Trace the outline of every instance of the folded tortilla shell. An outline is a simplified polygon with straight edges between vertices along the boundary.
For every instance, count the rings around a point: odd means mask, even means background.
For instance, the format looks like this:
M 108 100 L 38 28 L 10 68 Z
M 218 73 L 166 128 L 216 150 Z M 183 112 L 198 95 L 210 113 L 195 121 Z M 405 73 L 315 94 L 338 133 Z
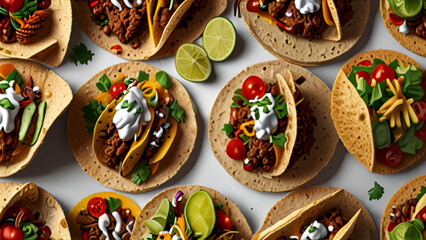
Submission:
M 2 192 L 0 195 L 2 200 L 1 204 L 0 219 L 1 220 L 8 209 L 14 204 L 19 201 L 24 206 L 29 208 L 34 215 L 38 211 L 40 214 L 40 218 L 46 221 L 46 225 L 51 229 L 52 234 L 50 239 L 55 240 L 71 240 L 70 232 L 68 226 L 64 213 L 59 203 L 48 192 L 34 184 L 34 183 L 18 184 L 6 182 L 2 182 L 0 185 Z
M 385 208 L 381 221 L 380 240 L 390 240 L 389 233 L 387 230 L 387 228 L 390 222 L 390 213 L 392 213 L 392 207 L 405 203 L 408 199 L 416 198 L 421 191 L 421 186 L 426 186 L 426 175 L 421 175 L 411 180 L 399 188 L 392 197 L 389 201 Z
M 390 50 L 372 50 L 358 55 L 347 62 L 340 71 L 335 81 L 332 92 L 331 103 L 331 114 L 337 131 L 341 140 L 350 153 L 370 171 L 376 173 L 389 174 L 399 172 L 411 166 L 422 159 L 426 152 L 426 143 L 414 156 L 409 154 L 403 154 L 403 161 L 396 167 L 391 167 L 379 161 L 375 161 L 375 150 L 371 122 L 369 112 L 366 105 L 351 82 L 345 77 L 352 71 L 352 66 L 356 66 L 360 61 L 367 60 L 373 61 L 375 57 L 389 63 L 396 59 L 405 66 L 412 64 L 422 70 L 424 80 L 426 76 L 421 66 L 408 56 L 398 52 Z
M 259 240 L 262 233 L 267 233 L 267 229 L 273 226 L 284 219 L 288 221 L 283 222 L 286 227 L 285 231 L 289 230 L 289 234 L 293 234 L 297 231 L 299 231 L 301 226 L 305 224 L 309 224 L 314 221 L 317 217 L 325 214 L 330 211 L 333 206 L 341 209 L 344 216 L 348 216 L 352 217 L 351 221 L 356 222 L 355 226 L 347 225 L 352 227 L 342 230 L 342 240 L 347 234 L 351 232 L 351 228 L 354 227 L 353 232 L 353 239 L 377 239 L 378 233 L 372 218 L 363 204 L 354 196 L 346 191 L 328 187 L 309 187 L 291 193 L 287 195 L 275 204 L 268 213 L 261 227 L 253 236 L 252 240 Z M 306 223 L 295 217 L 302 214 L 307 214 Z M 293 224 L 291 228 L 285 224 Z M 319 215 L 312 216 L 313 213 L 318 213 Z M 311 211 L 305 211 L 310 207 Z M 322 205 L 325 209 L 320 209 Z M 359 217 L 357 215 L 359 211 Z
M 1 59 L 0 64 L 9 63 L 13 64 L 25 82 L 27 82 L 30 75 L 32 75 L 34 86 L 39 86 L 42 100 L 46 101 L 47 105 L 43 126 L 42 130 L 35 145 L 31 146 L 27 145 L 19 146 L 23 144 L 18 143 L 18 147 L 22 150 L 17 155 L 13 156 L 10 161 L 0 164 L 0 177 L 6 177 L 16 173 L 28 165 L 35 155 L 42 143 L 48 131 L 54 122 L 65 110 L 70 103 L 73 97 L 71 89 L 67 83 L 53 71 L 48 69 L 37 63 L 25 60 L 13 59 L 5 60 Z M 28 133 L 27 138 L 32 137 Z M 34 120 L 31 124 L 35 124 Z
M 31 42 L 25 44 L 21 44 L 17 42 L 11 43 L 6 43 L 0 42 L 0 55 L 11 58 L 27 59 L 31 58 L 44 64 L 56 67 L 62 63 L 68 48 L 68 44 L 70 40 L 72 25 L 72 17 L 71 0 L 63 0 L 59 1 L 51 1 L 51 5 L 47 10 L 51 14 L 43 24 L 42 28 L 36 32 L 36 35 L 31 40 Z
M 288 61 L 295 64 L 306 66 L 314 66 L 323 64 L 337 58 L 351 49 L 357 42 L 360 38 L 369 19 L 371 0 L 360 0 L 352 1 L 352 5 L 354 10 L 354 15 L 352 19 L 342 27 L 341 33 L 342 38 L 339 42 L 322 39 L 315 39 L 311 41 L 286 32 L 279 29 L 273 23 L 273 25 L 259 17 L 257 13 L 249 12 L 246 7 L 248 0 L 242 0 L 240 4 L 241 14 L 251 33 L 262 46 L 278 58 Z M 338 30 L 334 27 L 329 29 L 337 31 L 328 35 L 332 36 L 337 35 Z
M 273 61 L 260 63 L 247 68 L 233 78 L 222 88 L 217 97 L 210 112 L 208 128 L 209 140 L 212 151 L 216 158 L 222 165 L 225 170 L 236 180 L 247 187 L 260 191 L 269 192 L 279 192 L 288 191 L 299 187 L 305 184 L 314 178 L 329 162 L 333 154 L 339 138 L 333 129 L 333 125 L 330 114 L 330 90 L 327 85 L 312 73 L 306 69 L 286 62 L 277 60 Z M 302 76 L 306 78 L 305 83 L 297 86 L 301 91 L 304 97 L 309 100 L 313 111 L 313 115 L 317 120 L 314 133 L 315 142 L 311 150 L 309 155 L 302 156 L 293 166 L 278 177 L 264 178 L 264 169 L 259 169 L 249 172 L 243 170 L 241 161 L 230 160 L 225 151 L 225 147 L 230 140 L 222 130 L 225 123 L 229 123 L 230 107 L 235 90 L 241 87 L 245 79 L 253 74 L 260 77 L 265 81 L 275 81 L 277 74 L 286 75 L 287 70 L 291 70 L 295 80 Z
M 342 27 L 334 0 L 327 0 L 328 7 L 330 11 L 334 24 L 333 26 L 328 26 L 328 27 L 324 33 L 322 34 L 322 38 L 327 40 L 339 42 L 342 38 Z M 323 6 L 321 7 L 325 7 L 327 6 Z
M 76 93 L 73 101 L 70 106 L 67 123 L 68 139 L 72 152 L 84 171 L 88 173 L 91 177 L 107 187 L 117 190 L 127 192 L 144 192 L 156 188 L 174 176 L 180 169 L 187 160 L 193 149 L 197 134 L 197 124 L 194 110 L 190 96 L 181 83 L 170 76 L 171 84 L 170 92 L 185 111 L 186 116 L 185 121 L 178 124 L 178 131 L 186 134 L 178 134 L 175 140 L 165 157 L 160 161 L 160 165 L 156 173 L 139 186 L 135 184 L 131 181 L 131 176 L 122 177 L 119 172 L 109 168 L 98 161 L 94 153 L 92 145 L 92 137 L 88 132 L 83 114 L 82 108 L 101 92 L 95 86 L 100 77 L 105 73 L 110 79 L 114 79 L 120 72 L 127 76 L 138 76 L 139 71 L 144 71 L 150 75 L 150 80 L 155 81 L 155 72 L 162 71 L 158 68 L 141 62 L 128 62 L 115 65 L 107 68 L 94 75 L 91 79 L 81 86 Z
M 204 190 L 208 192 L 211 196 L 213 200 L 215 205 L 219 205 L 228 206 L 230 210 L 230 217 L 232 221 L 234 229 L 240 233 L 235 235 L 235 239 L 244 240 L 249 240 L 252 236 L 252 232 L 250 227 L 242 212 L 240 210 L 236 204 L 220 193 L 212 189 L 203 186 L 193 185 L 187 185 L 183 186 L 180 186 L 168 189 L 158 194 L 145 205 L 142 210 L 137 217 L 135 223 L 132 233 L 131 239 L 138 240 L 142 240 L 149 232 L 149 231 L 143 222 L 149 219 L 155 214 L 163 199 L 166 198 L 172 201 L 175 195 L 178 191 L 182 191 L 184 193 L 182 202 L 184 205 L 191 194 L 199 190 Z

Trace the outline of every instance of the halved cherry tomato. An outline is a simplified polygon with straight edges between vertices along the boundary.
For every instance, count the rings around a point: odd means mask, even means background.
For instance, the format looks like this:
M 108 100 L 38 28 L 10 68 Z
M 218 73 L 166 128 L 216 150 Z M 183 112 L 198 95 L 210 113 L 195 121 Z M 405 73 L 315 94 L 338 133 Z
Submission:
M 365 81 L 370 85 L 371 85 L 371 78 L 368 72 L 366 71 L 358 71 L 357 73 L 356 71 L 356 76 L 357 74 L 358 78 L 364 78 Z
M 378 160 L 382 162 L 391 167 L 395 167 L 399 165 L 402 160 L 402 156 L 403 156 L 401 149 L 395 144 L 391 144 L 389 148 L 379 149 L 381 150 L 376 150 L 376 156 Z
M 255 99 L 256 97 L 260 99 L 261 98 L 265 95 L 266 87 L 265 83 L 263 81 L 260 77 L 254 76 L 249 76 L 244 82 L 242 86 L 242 94 L 246 99 L 251 100 Z
M 109 90 L 109 95 L 110 93 L 113 98 L 116 98 L 118 95 L 119 94 L 123 92 L 127 89 L 127 87 L 125 83 L 119 82 L 121 83 L 117 83 L 111 86 Z
M 397 26 L 399 26 L 403 24 L 404 23 L 404 19 L 393 13 L 390 13 L 389 16 L 392 23 L 393 24 Z
M 425 121 L 426 119 L 426 103 L 422 101 L 418 101 L 413 104 L 412 105 L 413 109 L 415 112 L 420 122 L 421 121 Z
M 292 26 L 288 27 L 290 26 L 287 26 L 283 23 L 279 21 L 276 22 L 276 23 L 278 27 L 291 34 L 294 34 L 295 32 L 294 27 Z
M 423 126 L 423 127 L 415 132 L 415 136 L 421 140 L 425 142 L 426 142 L 426 125 Z
M 370 60 L 364 60 L 360 62 L 356 65 L 359 66 L 364 66 L 368 67 L 372 65 L 372 64 Z
M 388 233 L 389 232 L 392 232 L 396 225 L 394 224 L 396 223 L 390 222 L 387 228 Z
M 250 0 L 248 1 L 246 6 L 248 11 L 251 12 L 261 12 L 260 7 L 259 9 L 260 2 L 259 4 L 259 0 Z
M 0 239 L 5 240 L 24 240 L 24 235 L 22 231 L 18 228 L 15 227 L 13 223 L 9 222 L 5 222 L 0 228 Z
M 244 170 L 249 172 L 253 170 L 254 169 L 254 165 L 252 161 L 250 161 L 247 157 L 244 161 L 243 168 Z
M 89 200 L 87 207 L 88 210 L 91 216 L 98 218 L 103 215 L 106 211 L 107 207 L 107 205 L 104 199 L 99 197 L 96 197 Z
M 377 83 L 379 83 L 388 79 L 392 82 L 395 78 L 395 74 L 393 69 L 389 66 L 385 64 L 380 64 L 376 66 L 372 73 L 372 79 L 375 79 Z
M 224 230 L 231 230 L 233 225 L 232 222 L 231 218 L 227 215 L 226 214 L 222 209 L 217 209 L 215 210 L 216 220 L 216 224 L 219 229 Z
M 1 3 L 1 4 L 4 8 L 10 12 L 15 12 L 21 9 L 24 3 L 24 0 L 2 0 Z
M 426 207 L 422 207 L 424 208 L 417 214 L 416 218 L 420 219 L 421 221 L 426 222 Z
M 242 140 L 238 138 L 233 138 L 227 145 L 226 152 L 228 156 L 232 159 L 236 160 L 240 160 L 244 158 L 246 154 L 246 149 Z

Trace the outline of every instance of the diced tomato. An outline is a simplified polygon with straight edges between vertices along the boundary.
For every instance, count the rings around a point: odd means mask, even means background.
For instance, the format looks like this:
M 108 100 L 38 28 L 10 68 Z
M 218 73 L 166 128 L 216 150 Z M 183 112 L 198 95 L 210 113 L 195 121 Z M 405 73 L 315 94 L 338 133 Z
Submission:
M 426 142 L 426 125 L 423 126 L 423 127 L 415 132 L 415 136 L 421 140 L 425 142 Z
M 390 222 L 387 228 L 387 231 L 390 232 L 394 229 L 396 225 L 392 222 Z
M 266 88 L 266 86 L 264 82 L 260 77 L 256 76 L 249 76 L 244 82 L 241 89 L 242 93 L 242 94 L 245 98 L 249 100 L 253 100 L 257 97 L 258 99 L 262 98 L 265 94 Z
M 397 26 L 399 26 L 403 24 L 404 23 L 404 19 L 393 13 L 390 13 L 389 16 L 392 23 L 393 24 Z
M 234 138 L 227 144 L 226 151 L 227 155 L 232 159 L 236 160 L 240 160 L 244 158 L 246 155 L 246 148 L 243 141 L 242 140 L 238 138 Z
M 370 86 L 372 82 L 371 79 L 371 78 L 368 72 L 364 71 L 360 71 L 355 74 L 359 77 L 357 78 L 364 78 L 365 82 L 366 81 Z
M 369 60 L 364 60 L 360 62 L 356 65 L 359 66 L 366 66 L 367 67 L 372 65 L 371 61 Z
M 251 12 L 256 12 L 260 13 L 261 11 L 259 7 L 260 3 L 259 4 L 259 0 L 250 0 L 248 1 L 246 6 L 248 11 Z
M 372 79 L 375 79 L 377 83 L 379 83 L 387 80 L 388 79 L 392 82 L 395 78 L 395 73 L 393 69 L 389 66 L 385 64 L 380 64 L 376 66 L 372 73 Z
M 426 207 L 422 207 L 424 208 L 417 214 L 416 218 L 420 219 L 421 221 L 426 222 Z
M 400 164 L 402 160 L 403 154 L 400 148 L 395 144 L 391 144 L 389 148 L 386 148 L 378 150 L 376 148 L 376 156 L 378 160 L 382 162 L 391 167 L 395 167 L 399 165 Z
M 279 21 L 276 22 L 278 23 L 276 23 L 278 27 L 291 34 L 294 34 L 295 33 L 294 28 L 293 26 L 287 27 L 289 26 L 287 26 L 283 23 Z
M 426 103 L 422 101 L 417 101 L 412 105 L 413 109 L 414 110 L 416 114 L 419 119 L 419 121 L 425 121 L 426 119 Z

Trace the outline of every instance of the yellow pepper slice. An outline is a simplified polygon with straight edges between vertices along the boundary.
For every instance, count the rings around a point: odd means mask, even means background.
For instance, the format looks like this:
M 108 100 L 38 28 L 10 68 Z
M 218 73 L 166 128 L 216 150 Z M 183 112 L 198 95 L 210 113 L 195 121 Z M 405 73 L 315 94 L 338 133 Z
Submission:
M 251 120 L 251 121 L 243 123 L 244 124 L 241 124 L 240 128 L 244 133 L 246 136 L 250 137 L 254 137 L 256 133 L 255 132 L 254 128 L 255 120 Z M 250 133 L 248 129 L 247 128 L 247 127 L 251 127 L 252 129 Z
M 145 97 L 145 98 L 150 99 L 151 97 L 155 97 L 157 88 L 155 83 L 151 81 L 144 81 L 140 83 L 139 82 L 138 86 L 142 91 Z
M 111 82 L 111 86 L 117 83 L 124 82 L 124 81 L 126 78 L 126 76 L 122 73 L 121 73 Z
M 114 99 L 108 92 L 102 92 L 93 99 L 97 101 L 103 105 L 107 105 L 111 103 Z

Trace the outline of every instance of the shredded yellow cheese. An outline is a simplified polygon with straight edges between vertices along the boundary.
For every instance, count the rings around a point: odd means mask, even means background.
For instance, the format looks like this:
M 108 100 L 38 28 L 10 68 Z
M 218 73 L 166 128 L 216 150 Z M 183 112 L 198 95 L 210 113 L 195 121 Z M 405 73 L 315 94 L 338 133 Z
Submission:
M 305 100 L 304 99 L 304 98 L 300 99 L 295 105 L 296 107 Z

